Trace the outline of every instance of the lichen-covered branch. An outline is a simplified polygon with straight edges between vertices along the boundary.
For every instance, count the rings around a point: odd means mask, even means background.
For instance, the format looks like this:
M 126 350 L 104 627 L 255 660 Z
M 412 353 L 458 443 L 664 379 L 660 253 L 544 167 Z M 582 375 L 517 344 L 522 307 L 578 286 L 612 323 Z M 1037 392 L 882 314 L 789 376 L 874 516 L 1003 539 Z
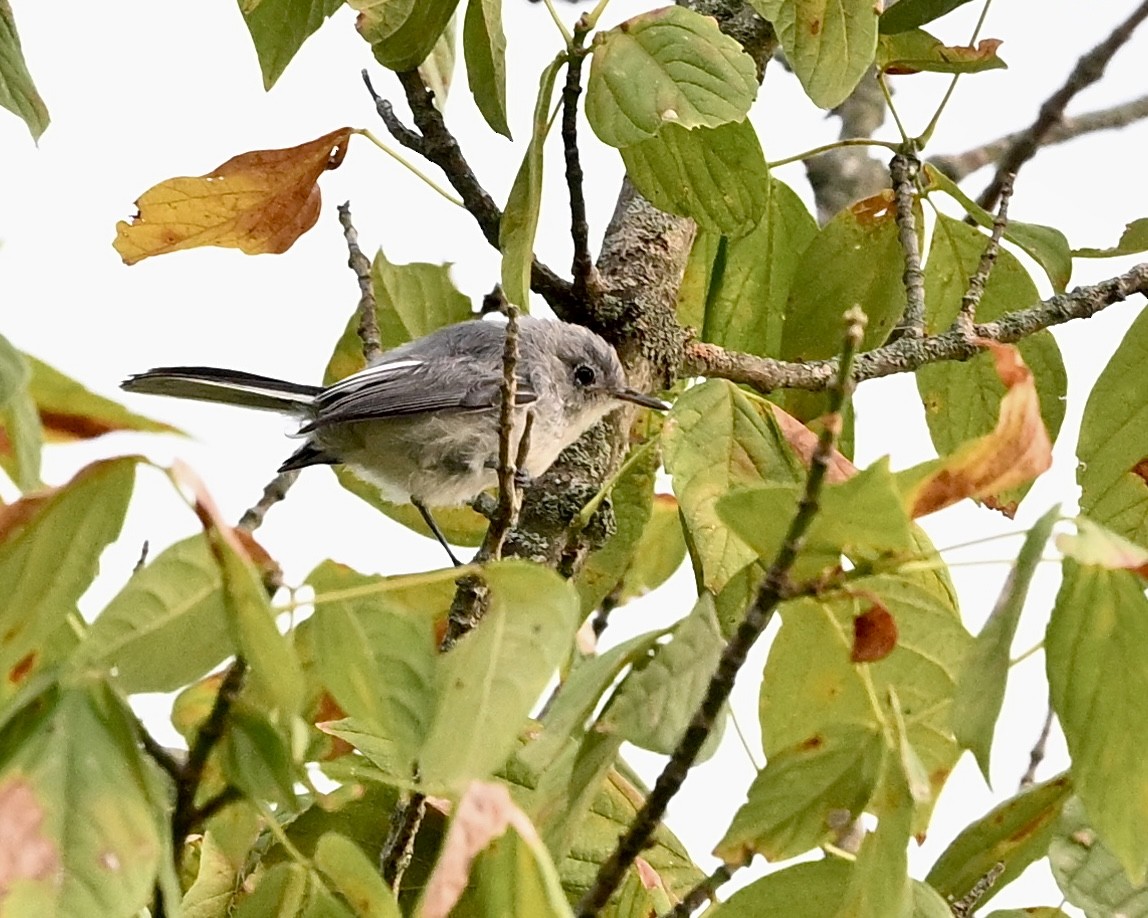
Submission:
M 906 293 L 906 307 L 897 330 L 903 336 L 918 338 L 924 336 L 925 318 L 925 294 L 920 245 L 916 222 L 915 210 L 919 162 L 914 158 L 898 152 L 889 164 L 895 200 L 896 214 L 895 218 L 905 262 L 903 281 Z

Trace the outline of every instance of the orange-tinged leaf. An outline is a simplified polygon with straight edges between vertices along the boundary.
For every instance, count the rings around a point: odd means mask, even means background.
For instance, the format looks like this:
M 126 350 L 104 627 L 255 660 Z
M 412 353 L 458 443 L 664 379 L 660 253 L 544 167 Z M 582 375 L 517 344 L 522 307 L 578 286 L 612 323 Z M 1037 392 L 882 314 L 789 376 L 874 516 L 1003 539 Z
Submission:
M 851 663 L 875 662 L 885 658 L 895 649 L 898 637 L 898 631 L 895 620 L 886 607 L 874 605 L 854 619 L 854 635 L 851 653 Z
M 995 495 L 1037 477 L 1051 466 L 1051 444 L 1040 414 L 1040 409 L 1032 374 L 1014 347 L 980 339 L 979 344 L 992 352 L 996 371 L 1008 389 L 1001 403 L 997 425 L 991 433 L 970 442 L 942 461 L 912 489 L 910 496 L 911 516 L 915 518 L 940 510 L 965 498 L 977 499 L 1008 514 L 1008 508 L 994 501 Z
M 320 174 L 341 164 L 352 129 L 344 127 L 302 145 L 285 149 L 253 151 L 235 156 L 205 176 L 172 178 L 148 189 L 136 202 L 139 210 L 131 222 L 118 221 L 114 246 L 126 264 L 133 264 L 147 257 L 207 245 L 237 248 L 248 254 L 283 253 L 318 220 L 322 196 L 316 182 Z
M 771 404 L 770 409 L 777 425 L 788 443 L 807 468 L 811 464 L 818 442 L 819 436 L 801 421 L 778 406 Z M 857 473 L 857 467 L 835 448 L 830 455 L 827 467 L 827 481 L 831 484 L 843 482 Z

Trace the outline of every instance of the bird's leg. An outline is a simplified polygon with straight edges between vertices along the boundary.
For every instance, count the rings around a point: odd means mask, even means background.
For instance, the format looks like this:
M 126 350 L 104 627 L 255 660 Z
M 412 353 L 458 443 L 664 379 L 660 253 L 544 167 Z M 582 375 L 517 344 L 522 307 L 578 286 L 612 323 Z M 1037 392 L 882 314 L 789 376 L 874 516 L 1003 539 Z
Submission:
M 455 567 L 463 566 L 461 562 L 452 551 L 444 535 L 425 504 L 420 500 L 412 496 L 411 501 L 437 540 L 445 551 Z

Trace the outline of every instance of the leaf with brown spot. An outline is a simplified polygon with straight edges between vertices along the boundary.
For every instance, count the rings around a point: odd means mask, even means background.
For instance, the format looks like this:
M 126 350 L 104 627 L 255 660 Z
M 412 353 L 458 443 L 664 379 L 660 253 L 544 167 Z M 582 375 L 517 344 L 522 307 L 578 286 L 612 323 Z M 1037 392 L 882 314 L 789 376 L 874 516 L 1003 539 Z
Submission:
M 48 882 L 60 868 L 59 852 L 52 840 L 43 833 L 45 811 L 34 790 L 24 778 L 14 773 L 0 787 L 0 902 L 5 899 L 14 883 L 29 880 L 37 882 Z
M 1051 444 L 1042 419 L 1032 375 L 1015 347 L 982 340 L 980 344 L 992 353 L 997 373 L 1008 389 L 1000 404 L 1000 414 L 993 432 L 970 442 L 940 462 L 928 464 L 924 477 L 909 488 L 909 504 L 913 519 L 952 505 L 967 497 L 987 501 L 995 495 L 1040 476 L 1051 464 Z
M 996 53 L 1002 41 L 998 39 L 983 39 L 975 46 L 948 46 L 931 34 L 920 29 L 880 36 L 878 43 L 876 66 L 879 71 L 892 75 L 904 75 L 922 72 L 959 73 L 974 73 L 994 69 L 1004 69 L 1008 66 Z
M 298 146 L 284 149 L 253 151 L 235 156 L 205 176 L 172 178 L 149 189 L 136 201 L 139 211 L 131 222 L 118 221 L 114 246 L 126 264 L 133 264 L 147 257 L 207 245 L 237 248 L 248 254 L 281 253 L 289 249 L 298 238 L 315 224 L 320 211 L 321 195 L 316 180 L 325 171 L 341 165 L 352 129 L 345 127 Z
M 869 663 L 885 659 L 897 645 L 898 631 L 895 620 L 890 612 L 882 605 L 875 604 L 854 619 L 854 634 L 850 660 L 854 663 Z

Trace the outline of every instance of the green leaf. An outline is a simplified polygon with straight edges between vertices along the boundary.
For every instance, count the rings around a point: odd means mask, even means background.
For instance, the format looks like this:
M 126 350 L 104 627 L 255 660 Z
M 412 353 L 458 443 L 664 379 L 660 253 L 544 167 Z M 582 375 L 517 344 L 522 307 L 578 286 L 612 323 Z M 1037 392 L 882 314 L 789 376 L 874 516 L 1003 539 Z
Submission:
M 996 426 L 1006 388 L 994 368 L 992 356 L 986 352 L 959 366 L 936 364 L 918 369 L 916 378 L 933 444 L 941 456 L 951 455 L 969 441 L 990 433 Z M 927 330 L 931 335 L 947 330 L 956 318 L 970 277 L 976 270 L 988 239 L 974 228 L 945 215 L 938 216 L 925 273 Z M 1064 419 L 1067 377 L 1059 347 L 1047 329 L 1025 339 L 1017 345 L 1026 364 L 1032 370 L 1043 421 L 1051 439 L 1055 440 Z M 1038 291 L 1020 261 L 1008 251 L 1000 251 L 978 308 L 977 321 L 988 322 L 1019 306 L 1040 301 Z M 1004 492 L 986 503 L 1012 518 L 1021 500 L 1031 487 L 1030 483 Z
M 669 913 L 673 906 L 658 876 L 644 865 L 640 868 L 635 864 L 626 871 L 625 878 L 615 894 L 599 914 L 604 918 L 645 918 Z
M 839 105 L 854 89 L 874 61 L 877 41 L 879 6 L 866 0 L 752 0 L 753 7 L 773 24 L 785 52 L 786 58 L 811 100 L 820 107 L 828 109 Z
M 905 310 L 905 292 L 903 284 L 904 255 L 900 245 L 892 192 L 883 192 L 840 211 L 806 247 L 791 286 L 781 350 L 783 360 L 830 358 L 838 352 L 842 331 L 842 314 L 851 304 L 862 307 L 869 319 L 861 348 L 868 349 L 883 343 Z M 917 225 L 922 226 L 922 217 L 917 210 Z
M 251 699 L 241 696 L 241 703 L 230 711 L 226 732 L 221 743 L 221 766 L 228 783 L 240 789 L 244 795 L 252 799 L 273 801 L 279 808 L 290 811 L 296 807 L 295 783 L 301 779 L 286 730 L 269 720 L 262 712 L 251 707 Z
M 734 487 L 772 482 L 793 484 L 802 480 L 805 472 L 776 427 L 769 408 L 748 398 L 735 385 L 723 380 L 710 380 L 685 392 L 676 402 L 667 417 L 663 437 L 664 463 L 671 476 L 687 531 L 690 550 L 699 573 L 698 580 L 709 592 L 718 593 L 735 574 L 755 559 L 757 553 L 723 523 L 716 510 L 718 499 Z
M 891 756 L 886 759 L 886 768 L 879 800 L 880 817 L 876 830 L 867 834 L 860 848 L 843 901 L 836 914 L 840 918 L 885 918 L 911 915 L 914 895 L 908 872 L 908 846 L 912 832 L 914 801 L 910 786 L 911 778 L 905 772 L 898 757 Z
M 798 743 L 772 755 L 751 786 L 748 795 L 714 853 L 727 863 L 739 863 L 758 853 L 772 861 L 796 856 L 828 840 L 834 834 L 829 818 L 846 810 L 853 818 L 859 817 L 877 785 L 886 751 L 882 734 L 871 726 L 839 724 L 821 732 L 815 732 Z
M 121 591 L 105 607 L 86 634 L 75 656 L 75 666 L 116 670 L 118 687 L 126 693 L 175 691 L 198 679 L 235 651 L 224 598 L 219 567 L 202 534 L 174 544 L 133 575 Z
M 231 914 L 235 918 L 353 918 L 352 913 L 327 890 L 317 874 L 296 863 L 280 863 L 259 875 L 255 890 L 245 897 Z
M 20 490 L 26 492 L 40 488 L 40 466 L 43 434 L 33 397 L 29 390 L 31 379 L 30 361 L 13 346 L 4 336 L 0 334 L 0 464 Z
M 398 72 L 415 69 L 426 59 L 446 27 L 459 0 L 346 0 L 349 6 L 360 13 L 355 27 L 371 47 L 376 60 L 385 67 Z
M 440 112 L 444 110 L 452 83 L 456 56 L 456 17 L 452 17 L 427 56 L 418 67 L 418 71 L 426 86 L 433 95 L 433 103 Z
M 573 580 L 581 598 L 583 614 L 587 615 L 599 608 L 608 597 L 612 608 L 623 603 L 619 593 L 622 582 L 632 564 L 661 560 L 668 564 L 676 560 L 679 565 L 683 554 L 676 553 L 672 537 L 666 538 L 666 545 L 646 546 L 641 553 L 638 546 L 650 527 L 655 499 L 653 491 L 660 458 L 657 450 L 651 448 L 643 451 L 620 475 L 610 494 L 610 500 L 615 516 L 615 531 L 601 548 L 590 554 Z M 648 551 L 657 551 L 664 548 L 667 554 L 655 559 L 649 557 Z M 679 544 L 681 539 L 675 503 L 672 523 L 677 528 Z
M 31 673 L 58 661 L 75 647 L 79 627 L 76 603 L 96 578 L 103 549 L 118 537 L 133 487 L 136 461 L 135 457 L 100 461 L 87 466 L 62 488 L 21 500 L 0 512 L 0 613 L 0 700 L 8 699 Z
M 37 141 L 49 125 L 49 114 L 33 83 L 25 63 L 11 8 L 8 0 L 0 0 L 0 105 L 17 115 L 26 123 L 33 137 Z
M 1148 673 L 1139 662 L 1148 652 L 1148 606 L 1143 579 L 1134 572 L 1081 564 L 1067 556 L 1063 562 L 1063 579 L 1046 633 L 1045 646 L 1051 701 L 1062 725 L 1072 759 L 1073 787 L 1087 809 L 1092 824 L 1134 883 L 1142 883 L 1148 870 L 1148 798 L 1141 791 L 1148 783 L 1148 759 L 1144 755 L 1144 726 L 1148 721 Z
M 770 185 L 768 168 L 753 126 L 746 120 L 709 128 L 688 129 L 676 124 L 668 124 L 650 139 L 621 148 L 627 175 L 641 193 L 661 210 L 693 218 L 700 228 L 736 237 L 750 232 L 761 220 L 768 206 Z
M 134 915 L 150 901 L 165 843 L 149 788 L 150 780 L 135 734 L 134 719 L 120 698 L 103 682 L 51 688 L 13 718 L 0 733 L 0 821 L 10 835 L 5 847 L 21 856 L 11 864 L 4 902 L 6 915 Z
M 916 28 L 926 24 L 969 2 L 969 0 L 901 0 L 895 5 L 884 10 L 879 19 L 879 30 L 885 34 L 892 34 Z
M 990 913 L 986 918 L 1070 918 L 1067 914 L 1058 908 L 1051 906 L 1034 906 L 1024 908 L 1000 910 Z
M 376 315 L 383 347 L 388 349 L 424 336 L 442 327 L 473 318 L 470 300 L 455 287 L 450 276 L 450 264 L 438 265 L 420 262 L 400 265 L 390 262 L 380 249 L 371 266 L 372 287 L 376 300 Z M 410 505 L 400 505 L 384 500 L 376 487 L 341 466 L 334 470 L 339 483 L 348 491 L 408 528 L 430 537 L 430 532 L 418 511 Z M 358 334 L 359 317 L 357 311 L 350 318 L 326 367 L 323 380 L 328 385 L 365 367 L 361 340 Z M 460 545 L 479 545 L 488 525 L 485 519 L 468 508 L 440 508 L 435 511 L 435 520 L 451 542 Z
M 580 605 L 573 587 L 548 569 L 523 562 L 507 561 L 485 567 L 482 576 L 490 590 L 490 605 L 479 626 L 463 638 L 451 652 L 439 658 L 439 697 L 433 723 L 419 757 L 419 774 L 429 787 L 457 788 L 470 779 L 485 777 L 502 764 L 510 753 L 533 705 L 568 650 L 580 618 Z
M 1073 249 L 1072 254 L 1073 258 L 1106 258 L 1139 253 L 1148 250 L 1148 218 L 1141 218 L 1128 223 L 1116 246 L 1104 249 L 1092 248 Z
M 1072 270 L 1072 256 L 1066 237 L 1058 230 L 1051 227 L 1017 221 L 1010 218 L 1003 235 L 1005 239 L 1013 243 L 1027 253 L 1042 267 L 1056 292 L 1063 293 L 1070 279 Z M 956 200 L 974 221 L 986 228 L 992 228 L 994 218 L 963 192 L 956 183 L 933 166 L 926 164 L 924 170 L 930 187 L 937 187 Z M 1021 308 L 1021 304 L 1014 304 L 1014 308 Z
M 487 123 L 494 131 L 511 140 L 511 134 L 507 121 L 506 87 L 505 36 L 503 31 L 501 0 L 467 0 L 463 29 L 463 47 L 469 86 L 476 104 Z
M 704 698 L 725 644 L 719 629 L 712 598 L 708 593 L 703 593 L 689 615 L 673 628 L 671 641 L 655 649 L 652 659 L 642 667 L 632 670 L 615 692 L 607 709 L 598 722 L 597 729 L 616 733 L 641 748 L 665 754 L 672 752 Z M 710 734 L 714 744 L 721 733 L 722 719 Z
M 1148 885 L 1130 883 L 1119 861 L 1096 835 L 1089 823 L 1087 813 L 1079 800 L 1072 798 L 1066 803 L 1049 845 L 1049 860 L 1054 878 L 1067 900 L 1084 911 L 1091 918 L 1120 915 L 1129 918 L 1142 918 L 1148 914 Z
M 564 63 L 564 55 L 559 55 L 542 72 L 533 121 L 533 132 L 527 150 L 508 197 L 500 225 L 499 236 L 499 248 L 502 253 L 501 279 L 503 291 L 509 302 L 525 309 L 529 307 L 530 280 L 534 257 L 533 250 L 541 208 L 543 169 L 543 148 L 550 124 L 550 104 L 557 75 Z
M 855 598 L 805 599 L 781 605 L 782 625 L 767 659 L 759 700 L 759 713 L 766 758 L 797 744 L 814 732 L 838 723 L 880 726 L 882 717 L 874 710 L 872 698 L 884 698 L 892 688 L 896 693 L 908 725 L 907 739 L 924 766 L 935 799 L 961 752 L 949 730 L 949 707 L 970 638 L 960 621 L 952 595 L 928 572 L 867 577 L 853 583 Z M 899 633 L 895 649 L 883 660 L 860 667 L 850 662 L 854 616 L 877 599 L 894 618 Z M 914 830 L 923 831 L 929 804 L 921 804 Z
M 401 918 L 401 914 L 393 895 L 384 883 L 376 867 L 367 857 L 359 846 L 344 836 L 335 832 L 328 832 L 319 839 L 314 856 L 316 866 L 331 881 L 335 888 L 353 907 L 356 915 L 366 918 Z
M 851 870 L 849 862 L 834 857 L 803 863 L 770 874 L 738 890 L 711 912 L 711 918 L 823 918 L 834 915 L 842 900 L 848 883 Z
M 931 869 L 926 880 L 942 896 L 951 902 L 962 899 L 1000 863 L 1005 869 L 977 902 L 983 906 L 995 894 L 1021 875 L 1028 866 L 1045 856 L 1056 820 L 1071 792 L 1071 779 L 1066 775 L 1061 775 L 1044 783 L 1027 788 L 1012 798 L 1003 802 L 962 830 L 941 855 Z
M 239 6 L 257 52 L 265 90 L 270 90 L 305 41 L 335 12 L 343 5 L 343 0 L 239 0 Z
M 611 601 L 618 607 L 644 595 L 665 583 L 680 567 L 685 558 L 686 548 L 677 499 L 668 494 L 654 494 L 649 521 L 643 530 L 632 557 L 620 583 L 611 596 Z
M 1148 357 L 1148 311 L 1141 311 L 1101 373 L 1085 405 L 1077 449 L 1077 480 L 1081 488 L 1080 508 L 1083 515 L 1142 545 L 1148 545 L 1148 504 L 1145 500 L 1148 472 L 1144 459 L 1148 454 L 1148 379 L 1142 370 Z
M 595 34 L 591 69 L 586 89 L 585 113 L 595 134 L 606 144 L 620 149 L 650 139 L 672 124 L 688 131 L 700 127 L 714 128 L 743 120 L 758 91 L 757 67 L 738 42 L 720 31 L 715 20 L 683 7 L 670 6 L 640 14 L 609 30 Z
M 747 234 L 733 240 L 699 230 L 679 293 L 678 320 L 697 329 L 699 339 L 731 349 L 766 356 L 780 354 L 786 304 L 802 253 L 817 234 L 817 224 L 797 195 L 785 184 L 772 178 L 765 217 Z
M 923 72 L 958 73 L 976 73 L 996 69 L 1007 69 L 1007 64 L 995 54 L 1001 42 L 994 39 L 983 39 L 975 46 L 948 46 L 932 35 L 919 28 L 891 34 L 882 34 L 879 39 L 876 60 L 877 69 L 883 73 L 896 75 Z
M 432 611 L 446 613 L 435 593 L 442 593 L 439 583 L 429 583 L 420 591 L 425 608 L 415 613 L 395 605 L 389 592 L 366 592 L 370 585 L 384 582 L 379 578 L 366 576 L 333 562 L 324 562 L 307 577 L 317 597 L 345 595 L 349 598 L 317 601 L 313 621 L 316 667 L 321 680 L 343 710 L 365 728 L 392 742 L 398 776 L 410 778 L 418 750 L 429 730 L 436 702 L 435 669 L 437 658 Z M 414 587 L 407 598 L 417 603 Z
M 990 758 L 994 728 L 1003 703 L 1010 662 L 1009 655 L 1011 646 L 1032 579 L 1055 524 L 1061 516 L 1058 504 L 1045 513 L 1029 531 L 993 610 L 973 645 L 965 662 L 953 701 L 951 720 L 957 743 L 973 752 L 987 783 L 991 783 Z

